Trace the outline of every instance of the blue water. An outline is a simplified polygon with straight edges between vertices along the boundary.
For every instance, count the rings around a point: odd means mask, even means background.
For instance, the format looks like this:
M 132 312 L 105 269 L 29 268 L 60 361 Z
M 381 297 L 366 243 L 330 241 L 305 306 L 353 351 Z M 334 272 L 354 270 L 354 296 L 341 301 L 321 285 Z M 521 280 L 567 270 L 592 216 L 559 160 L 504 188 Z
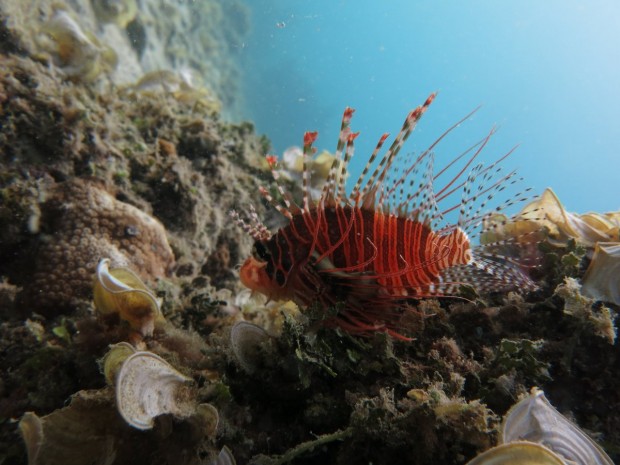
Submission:
M 304 130 L 319 130 L 318 148 L 334 151 L 343 110 L 347 105 L 357 109 L 352 128 L 362 133 L 355 143 L 359 171 L 383 132 L 397 133 L 407 112 L 420 103 L 434 90 L 440 93 L 407 144 L 406 151 L 421 151 L 449 126 L 481 104 L 480 110 L 436 150 L 439 159 L 448 159 L 488 133 L 495 124 L 500 128 L 485 153 L 485 161 L 493 161 L 518 143 L 519 147 L 506 164 L 517 169 L 538 193 L 550 185 L 571 212 L 620 210 L 620 1 L 524 0 L 509 2 L 494 0 L 447 1 L 385 0 L 247 0 L 252 10 L 253 29 L 246 41 L 240 45 L 246 84 L 247 115 L 271 140 L 278 155 L 287 147 L 300 144 Z

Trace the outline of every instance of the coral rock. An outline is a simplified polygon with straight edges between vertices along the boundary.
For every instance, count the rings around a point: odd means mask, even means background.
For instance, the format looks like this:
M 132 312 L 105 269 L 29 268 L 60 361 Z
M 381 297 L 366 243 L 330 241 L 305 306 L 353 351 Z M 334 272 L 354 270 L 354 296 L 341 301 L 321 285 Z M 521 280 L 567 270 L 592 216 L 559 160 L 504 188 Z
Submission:
M 58 186 L 46 209 L 46 213 L 52 217 L 50 234 L 47 241 L 42 243 L 36 258 L 36 271 L 32 281 L 26 286 L 24 295 L 36 306 L 46 308 L 57 307 L 64 308 L 76 306 L 81 300 L 88 299 L 92 291 L 92 277 L 100 258 L 109 257 L 113 266 L 130 266 L 144 279 L 151 280 L 165 276 L 174 262 L 174 255 L 168 243 L 165 230 L 161 223 L 146 213 L 133 206 L 117 200 L 97 184 L 76 180 Z

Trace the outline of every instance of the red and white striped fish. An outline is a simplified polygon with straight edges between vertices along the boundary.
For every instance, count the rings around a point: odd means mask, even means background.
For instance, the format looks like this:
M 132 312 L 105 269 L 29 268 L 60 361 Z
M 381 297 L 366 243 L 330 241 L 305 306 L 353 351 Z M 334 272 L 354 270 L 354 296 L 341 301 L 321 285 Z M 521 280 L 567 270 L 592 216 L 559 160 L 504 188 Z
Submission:
M 488 211 L 488 204 L 495 194 L 518 180 L 515 170 L 505 174 L 499 165 L 511 152 L 491 164 L 470 167 L 489 140 L 494 131 L 437 171 L 433 171 L 433 147 L 469 115 L 444 132 L 427 150 L 403 163 L 395 163 L 402 146 L 435 97 L 433 93 L 423 104 L 409 113 L 401 129 L 384 156 L 377 157 L 389 134 L 381 137 L 366 166 L 349 195 L 344 192 L 348 166 L 354 152 L 354 141 L 358 134 L 351 131 L 350 124 L 354 109 L 345 109 L 334 162 L 318 199 L 312 199 L 309 163 L 315 151 L 316 132 L 305 132 L 303 152 L 303 205 L 297 205 L 279 183 L 273 156 L 268 157 L 281 199 L 276 201 L 264 188 L 260 192 L 288 221 L 288 225 L 271 234 L 252 208 L 250 223 L 243 222 L 236 212 L 231 212 L 237 221 L 255 240 L 253 253 L 240 268 L 240 279 L 244 285 L 273 299 L 292 300 L 303 307 L 316 303 L 325 308 L 339 308 L 337 315 L 325 321 L 352 333 L 369 334 L 374 331 L 385 331 L 398 339 L 407 339 L 398 323 L 402 309 L 418 299 L 433 297 L 455 297 L 462 285 L 472 285 L 479 293 L 510 289 L 531 290 L 536 287 L 517 258 L 500 255 L 496 252 L 500 243 L 473 246 L 470 236 L 487 218 L 517 202 L 527 200 L 523 191 Z M 453 211 L 459 211 L 457 224 L 447 224 L 444 216 Z M 451 171 L 458 171 L 442 184 L 437 181 Z M 463 196 L 455 203 L 449 199 L 460 192 Z

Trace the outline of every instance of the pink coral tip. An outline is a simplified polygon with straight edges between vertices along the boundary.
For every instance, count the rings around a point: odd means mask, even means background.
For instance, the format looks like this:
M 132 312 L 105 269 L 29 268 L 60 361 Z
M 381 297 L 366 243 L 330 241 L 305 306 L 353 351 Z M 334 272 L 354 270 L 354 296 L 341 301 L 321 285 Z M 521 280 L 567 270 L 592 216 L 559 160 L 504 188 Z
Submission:
M 266 155 L 265 157 L 268 164 L 270 168 L 274 169 L 278 161 L 278 157 L 275 155 Z
M 312 145 L 316 140 L 318 136 L 318 132 L 317 131 L 311 132 L 309 131 L 304 133 L 304 147 Z

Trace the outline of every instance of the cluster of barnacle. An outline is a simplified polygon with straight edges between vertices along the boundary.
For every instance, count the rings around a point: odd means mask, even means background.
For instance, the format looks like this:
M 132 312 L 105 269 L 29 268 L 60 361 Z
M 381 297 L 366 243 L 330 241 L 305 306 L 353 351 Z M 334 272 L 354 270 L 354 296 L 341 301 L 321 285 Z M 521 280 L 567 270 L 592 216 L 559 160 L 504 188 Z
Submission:
M 203 85 L 195 72 L 188 68 L 178 71 L 164 70 L 152 71 L 145 74 L 136 82 L 125 89 L 128 94 L 136 96 L 139 95 L 157 95 L 163 92 L 171 95 L 178 101 L 185 104 L 195 105 L 199 105 L 206 109 L 213 114 L 221 112 L 221 102 L 217 99 L 212 91 Z
M 195 382 L 154 352 L 147 350 L 143 336 L 152 336 L 156 327 L 162 331 L 171 331 L 161 312 L 158 299 L 133 271 L 123 267 L 109 268 L 110 259 L 102 259 L 98 266 L 94 281 L 94 301 L 96 310 L 101 317 L 115 315 L 129 326 L 138 336 L 133 343 L 123 342 L 111 345 L 100 364 L 108 387 L 94 391 L 81 391 L 74 395 L 70 406 L 40 418 L 32 412 L 26 413 L 20 422 L 19 427 L 26 444 L 30 463 L 62 463 L 77 454 L 82 457 L 114 457 L 121 446 L 118 440 L 124 429 L 110 407 L 113 403 L 125 424 L 142 431 L 153 429 L 157 418 L 166 415 L 184 423 L 197 443 L 214 439 L 219 420 L 218 410 L 211 404 L 200 401 L 200 391 Z M 234 464 L 234 456 L 225 446 L 209 464 L 215 465 Z M 74 444 L 82 444 L 85 448 L 75 448 Z M 93 416 L 99 416 L 94 423 Z
M 538 235 L 555 248 L 565 248 L 571 243 L 576 243 L 586 249 L 586 255 L 592 259 L 583 277 L 581 292 L 586 296 L 596 299 L 620 304 L 620 212 L 575 214 L 566 210 L 554 192 L 548 187 L 540 197 L 524 207 L 514 221 L 507 222 L 507 217 L 502 214 L 495 215 L 487 221 L 486 227 L 487 231 L 481 240 L 488 243 L 507 238 L 514 238 L 518 241 L 526 237 L 529 244 L 535 243 L 527 236 Z
M 599 445 L 594 442 L 586 433 L 556 410 L 545 397 L 543 391 L 534 388 L 529 395 L 513 406 L 504 417 L 500 431 L 499 445 L 484 452 L 470 461 L 467 465 L 488 465 L 513 463 L 518 464 L 559 465 L 614 465 L 610 458 Z

